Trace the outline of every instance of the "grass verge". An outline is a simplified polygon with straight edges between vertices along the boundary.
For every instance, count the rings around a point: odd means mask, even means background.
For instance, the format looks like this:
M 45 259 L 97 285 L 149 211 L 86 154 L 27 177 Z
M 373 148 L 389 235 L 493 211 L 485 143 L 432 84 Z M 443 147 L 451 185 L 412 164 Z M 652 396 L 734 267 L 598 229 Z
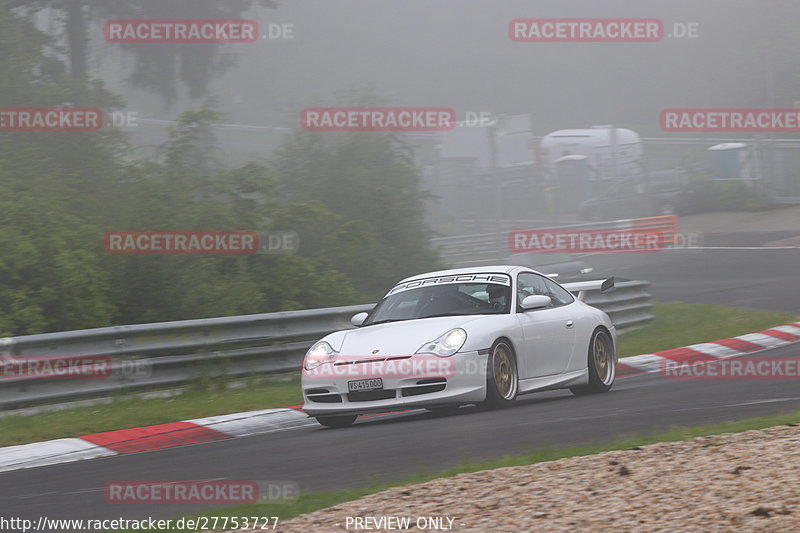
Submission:
M 766 329 L 797 320 L 794 315 L 787 313 L 705 304 L 692 304 L 677 302 L 664 303 L 654 302 L 653 313 L 656 318 L 651 324 L 619 336 L 619 356 L 624 357 L 733 337 Z
M 588 455 L 611 450 L 620 450 L 662 442 L 680 441 L 698 437 L 760 429 L 781 425 L 800 423 L 800 410 L 791 413 L 754 418 L 708 426 L 674 428 L 659 434 L 647 436 L 632 436 L 619 439 L 607 444 L 565 448 L 555 448 L 543 449 L 520 455 L 509 456 L 496 460 L 481 462 L 466 462 L 457 467 L 434 473 L 421 473 L 393 482 L 373 485 L 359 489 L 301 494 L 297 500 L 284 503 L 264 503 L 235 506 L 211 512 L 184 518 L 212 517 L 279 517 L 280 522 L 300 515 L 349 501 L 393 487 L 402 486 L 429 481 L 434 479 L 450 477 L 460 474 L 504 467 L 526 465 L 563 458 Z M 194 531 L 192 528 L 166 530 L 175 532 Z
M 191 386 L 182 394 L 166 398 L 143 398 L 139 395 L 128 394 L 114 397 L 111 403 L 72 408 L 54 412 L 0 418 L 0 446 L 5 446 L 80 435 L 123 428 L 149 425 L 244 411 L 296 405 L 302 403 L 298 376 L 254 380 L 239 388 L 230 388 L 225 380 Z M 657 318 L 649 325 L 621 335 L 619 339 L 619 350 L 622 357 L 656 351 L 745 334 L 796 320 L 791 314 L 704 304 L 666 303 L 653 303 L 653 312 Z
M 143 398 L 139 395 L 127 394 L 113 397 L 110 403 L 87 406 L 23 416 L 11 416 L 0 418 L 0 446 L 19 444 L 131 427 L 136 427 L 238 412 L 302 404 L 298 375 L 282 379 L 262 379 L 249 381 L 238 387 L 230 387 L 226 381 L 198 386 L 189 386 L 183 393 L 165 398 Z

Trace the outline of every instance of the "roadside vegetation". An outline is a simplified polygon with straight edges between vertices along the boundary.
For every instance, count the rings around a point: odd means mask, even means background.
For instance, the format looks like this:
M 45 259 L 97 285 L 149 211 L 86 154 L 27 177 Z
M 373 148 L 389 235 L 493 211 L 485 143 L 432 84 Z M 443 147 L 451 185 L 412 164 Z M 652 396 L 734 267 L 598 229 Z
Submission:
M 430 245 L 418 175 L 407 148 L 392 134 L 323 134 L 296 129 L 268 160 L 227 162 L 215 139 L 214 124 L 225 120 L 210 100 L 201 108 L 182 114 L 164 143 L 145 153 L 130 146 L 119 130 L 33 132 L 0 130 L 0 337 L 108 326 L 345 305 L 374 301 L 387 286 L 410 273 L 441 267 Z M 0 69 L 14 76 L 0 76 L 0 99 L 5 107 L 56 107 L 68 102 L 109 112 L 126 109 L 120 97 L 106 89 L 101 81 L 71 77 L 60 60 L 60 43 L 44 34 L 20 10 L 0 9 Z M 299 233 L 299 252 L 294 254 L 204 255 L 154 255 L 108 254 L 104 249 L 104 234 L 113 230 L 251 230 L 263 237 L 268 231 L 289 231 Z M 375 101 L 379 96 L 359 95 L 363 99 Z
M 165 391 L 170 396 L 154 397 L 130 393 L 110 398 L 108 402 L 68 409 L 21 416 L 14 415 L 0 418 L 0 446 L 27 443 L 132 427 L 152 425 L 210 416 L 302 404 L 298 374 L 276 377 L 258 378 L 242 381 L 232 381 L 222 378 L 195 384 L 181 390 Z

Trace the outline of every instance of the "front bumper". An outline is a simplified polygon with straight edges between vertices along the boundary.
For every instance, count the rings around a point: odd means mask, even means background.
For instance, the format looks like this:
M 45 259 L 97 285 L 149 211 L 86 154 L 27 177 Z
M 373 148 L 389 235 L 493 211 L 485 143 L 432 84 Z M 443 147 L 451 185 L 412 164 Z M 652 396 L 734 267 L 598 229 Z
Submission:
M 301 382 L 304 401 L 303 410 L 311 416 L 374 413 L 433 406 L 482 402 L 486 397 L 486 370 L 488 355 L 484 350 L 459 353 L 444 359 L 450 359 L 452 364 L 447 371 L 434 371 L 407 377 L 400 375 L 375 375 L 383 380 L 383 390 L 353 393 L 348 390 L 348 382 L 363 377 L 342 371 L 347 365 L 338 367 L 336 376 L 309 376 L 304 373 Z M 415 358 L 430 360 L 431 356 L 415 356 L 407 358 L 408 364 L 413 364 Z

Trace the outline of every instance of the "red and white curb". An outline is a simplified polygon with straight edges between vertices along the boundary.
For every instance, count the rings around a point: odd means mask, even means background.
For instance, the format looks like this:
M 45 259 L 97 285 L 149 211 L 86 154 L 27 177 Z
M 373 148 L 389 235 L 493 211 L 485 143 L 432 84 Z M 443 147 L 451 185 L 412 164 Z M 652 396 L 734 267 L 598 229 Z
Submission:
M 0 472 L 77 461 L 87 459 L 154 450 L 287 430 L 318 424 L 297 408 L 278 408 L 238 413 L 149 426 L 96 433 L 73 438 L 68 438 L 0 448 Z
M 707 343 L 703 343 L 646 354 L 622 358 L 616 368 L 618 377 L 662 371 L 668 362 L 693 365 L 718 360 L 750 354 L 768 349 L 786 345 L 800 341 L 800 322 L 795 322 L 759 332 Z
M 121 454 L 127 454 L 275 432 L 318 425 L 316 421 L 295 407 L 261 410 L 201 418 L 178 422 L 103 432 L 81 436 L 0 448 L 0 472 L 50 465 Z M 696 364 L 748 354 L 800 341 L 800 321 L 763 331 L 742 336 L 625 358 L 617 364 L 617 376 L 622 377 L 651 372 L 659 372 L 667 361 Z

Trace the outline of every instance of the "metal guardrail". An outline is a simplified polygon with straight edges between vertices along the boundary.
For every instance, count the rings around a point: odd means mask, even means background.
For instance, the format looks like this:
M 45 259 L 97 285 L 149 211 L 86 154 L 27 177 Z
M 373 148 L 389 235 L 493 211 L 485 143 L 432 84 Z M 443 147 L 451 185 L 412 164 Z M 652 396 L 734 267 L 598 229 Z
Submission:
M 0 339 L 0 362 L 7 357 L 45 357 L 108 356 L 113 371 L 102 379 L 48 379 L 4 376 L 0 381 L 0 410 L 39 404 L 63 402 L 111 395 L 115 393 L 180 386 L 214 376 L 241 377 L 281 373 L 299 370 L 303 355 L 314 341 L 336 330 L 351 328 L 350 317 L 354 314 L 370 310 L 375 304 L 353 306 L 112 327 L 4 338 Z M 588 293 L 586 303 L 605 310 L 618 328 L 637 326 L 652 320 L 648 281 L 624 281 L 617 283 L 614 291 L 604 294 L 594 291 Z
M 470 266 L 493 261 L 503 262 L 503 258 L 513 253 L 508 246 L 508 231 L 499 233 L 485 233 L 434 238 L 430 241 L 443 259 L 448 260 L 453 267 Z M 676 215 L 663 215 L 663 216 L 588 222 L 553 222 L 539 221 L 535 224 L 529 224 L 527 229 L 541 229 L 610 230 L 645 230 L 659 232 L 663 235 L 663 244 L 666 248 L 675 244 L 675 236 L 678 232 L 678 219 Z

